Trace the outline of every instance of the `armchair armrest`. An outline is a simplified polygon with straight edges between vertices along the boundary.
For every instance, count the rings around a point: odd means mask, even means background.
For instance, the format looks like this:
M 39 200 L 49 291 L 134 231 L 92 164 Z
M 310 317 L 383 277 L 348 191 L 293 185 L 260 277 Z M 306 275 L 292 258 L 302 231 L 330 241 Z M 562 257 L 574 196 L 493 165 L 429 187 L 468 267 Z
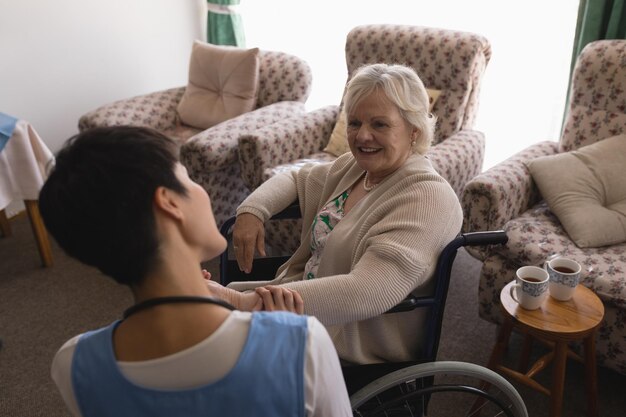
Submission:
M 468 182 L 463 192 L 462 205 L 464 214 L 463 231 L 479 231 L 503 229 L 505 224 L 510 220 L 517 217 L 537 203 L 542 198 L 524 162 L 542 156 L 556 154 L 558 150 L 558 142 L 544 141 L 530 146 L 474 178 Z M 469 251 L 475 255 L 481 251 L 473 248 Z
M 317 110 L 281 120 L 273 124 L 241 136 L 239 140 L 239 159 L 244 183 L 251 189 L 255 189 L 263 182 L 262 175 L 265 169 L 301 158 L 321 150 L 327 143 L 337 118 L 339 106 L 327 106 Z
M 164 131 L 175 126 L 177 106 L 185 91 L 185 87 L 177 87 L 131 98 L 117 101 L 100 107 L 82 116 L 79 120 L 78 125 L 80 132 L 90 128 L 122 125 L 132 125 L 149 127 L 160 131 Z
M 239 138 L 243 135 L 297 114 L 302 114 L 305 110 L 304 102 L 284 101 L 271 104 L 228 120 L 199 133 L 191 138 L 181 147 L 180 154 L 182 163 L 188 167 L 196 167 L 200 170 L 210 172 L 222 169 L 237 162 Z
M 481 172 L 484 158 L 485 146 L 484 134 L 482 132 L 470 130 L 461 130 L 436 145 L 431 147 L 426 154 L 436 171 L 448 181 L 460 199 L 466 183 Z

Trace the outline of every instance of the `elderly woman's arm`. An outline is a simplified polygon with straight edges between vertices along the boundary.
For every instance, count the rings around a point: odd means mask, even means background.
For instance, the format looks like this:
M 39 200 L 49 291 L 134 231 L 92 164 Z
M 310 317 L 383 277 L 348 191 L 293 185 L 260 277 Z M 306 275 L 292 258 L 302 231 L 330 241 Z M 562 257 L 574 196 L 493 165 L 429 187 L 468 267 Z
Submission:
M 259 186 L 251 195 L 247 197 L 237 209 L 237 218 L 233 230 L 233 243 L 236 248 L 235 253 L 240 270 L 251 273 L 255 249 L 263 256 L 265 256 L 264 242 L 265 238 L 264 223 L 298 199 L 301 205 L 308 203 L 308 196 L 319 203 L 319 194 L 324 185 L 324 173 L 330 170 L 332 163 L 319 165 L 309 165 L 295 171 L 278 174 Z M 304 183 L 308 183 L 306 195 L 303 190 Z M 318 173 L 314 176 L 310 175 L 312 168 Z
M 265 236 L 264 223 L 273 215 L 283 210 L 297 199 L 296 182 L 292 173 L 283 173 L 270 178 L 245 199 L 237 209 L 237 217 L 233 229 L 233 247 L 240 270 L 250 274 L 252 266 L 255 250 L 265 257 Z
M 287 207 L 298 198 L 295 178 L 297 173 L 286 172 L 274 176 L 261 185 L 241 203 L 236 212 L 237 216 L 246 213 L 252 214 L 259 218 L 264 224 L 273 215 L 281 211 Z
M 284 284 L 283 285 L 299 292 L 304 300 L 304 313 L 315 316 L 325 325 L 338 325 L 366 319 L 380 315 L 397 304 L 410 293 L 425 283 L 432 276 L 440 251 L 461 231 L 462 213 L 457 197 L 448 185 L 442 182 L 427 181 L 409 185 L 403 193 L 397 193 L 378 206 L 371 217 L 375 224 L 362 226 L 368 231 L 356 250 L 358 260 L 350 273 Z M 344 254 L 332 254 L 336 256 L 352 256 L 347 250 Z

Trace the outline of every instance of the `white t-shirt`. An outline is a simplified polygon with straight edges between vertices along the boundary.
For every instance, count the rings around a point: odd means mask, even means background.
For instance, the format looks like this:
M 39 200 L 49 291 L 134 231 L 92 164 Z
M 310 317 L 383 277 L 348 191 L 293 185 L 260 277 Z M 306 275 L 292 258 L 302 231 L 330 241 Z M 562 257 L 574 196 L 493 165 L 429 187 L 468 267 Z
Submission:
M 246 342 L 251 320 L 251 312 L 233 311 L 213 334 L 199 343 L 175 354 L 152 360 L 133 362 L 117 361 L 118 365 L 123 375 L 134 384 L 155 389 L 187 389 L 215 382 L 225 376 L 235 365 Z M 306 415 L 310 417 L 335 416 L 352 416 L 350 405 L 337 354 L 333 344 L 324 326 L 315 317 L 308 317 L 308 335 L 305 352 L 304 393 Z M 81 417 L 73 391 L 71 376 L 71 367 L 74 351 L 80 335 L 66 342 L 57 353 L 54 358 L 51 371 L 52 377 L 72 415 Z

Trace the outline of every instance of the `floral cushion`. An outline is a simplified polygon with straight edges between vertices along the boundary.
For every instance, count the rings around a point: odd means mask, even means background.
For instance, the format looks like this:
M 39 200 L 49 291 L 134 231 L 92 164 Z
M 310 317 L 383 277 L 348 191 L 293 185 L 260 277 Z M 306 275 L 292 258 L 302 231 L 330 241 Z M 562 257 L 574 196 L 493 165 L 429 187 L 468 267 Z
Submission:
M 202 131 L 202 129 L 198 129 L 193 127 L 177 123 L 177 125 L 167 129 L 163 130 L 163 133 L 172 139 L 181 147 L 188 139 Z
M 176 128 L 176 108 L 185 90 L 184 86 L 170 89 L 147 94 L 113 102 L 102 106 L 81 116 L 78 123 L 79 130 L 83 131 L 90 128 L 122 125 L 143 126 L 162 131 Z

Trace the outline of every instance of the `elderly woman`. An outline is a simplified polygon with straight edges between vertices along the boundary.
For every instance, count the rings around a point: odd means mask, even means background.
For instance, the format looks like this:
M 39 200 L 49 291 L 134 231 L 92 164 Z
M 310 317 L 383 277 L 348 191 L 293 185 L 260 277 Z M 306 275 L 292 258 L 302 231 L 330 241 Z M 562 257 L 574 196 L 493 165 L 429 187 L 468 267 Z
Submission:
M 229 288 L 243 290 L 266 286 L 238 297 L 254 306 L 255 296 L 263 298 L 266 308 L 272 308 L 278 298 L 278 308 L 293 309 L 291 295 L 302 297 L 305 313 L 316 317 L 327 327 L 342 360 L 360 364 L 417 359 L 419 330 L 423 325 L 423 313 L 415 312 L 381 315 L 409 295 L 428 293 L 437 258 L 443 247 L 459 233 L 462 221 L 462 210 L 453 189 L 433 168 L 424 154 L 432 141 L 436 119 L 429 111 L 429 100 L 423 83 L 412 69 L 401 65 L 374 64 L 360 68 L 348 84 L 344 101 L 347 118 L 347 137 L 351 152 L 344 154 L 333 163 L 305 167 L 299 171 L 275 176 L 259 187 L 239 206 L 233 234 L 237 260 L 241 269 L 250 273 L 255 249 L 264 254 L 263 223 L 297 199 L 300 205 L 303 221 L 300 246 L 293 255 L 279 270 L 275 279 L 263 282 L 232 283 Z M 272 298 L 273 286 L 287 287 L 297 293 L 275 292 L 277 297 Z M 235 296 L 231 293 L 225 295 L 232 300 Z

